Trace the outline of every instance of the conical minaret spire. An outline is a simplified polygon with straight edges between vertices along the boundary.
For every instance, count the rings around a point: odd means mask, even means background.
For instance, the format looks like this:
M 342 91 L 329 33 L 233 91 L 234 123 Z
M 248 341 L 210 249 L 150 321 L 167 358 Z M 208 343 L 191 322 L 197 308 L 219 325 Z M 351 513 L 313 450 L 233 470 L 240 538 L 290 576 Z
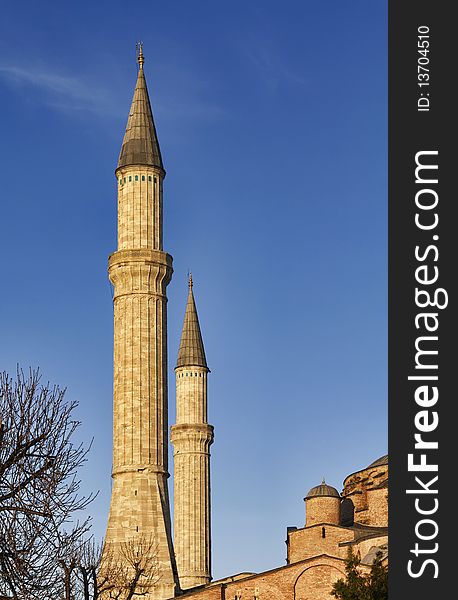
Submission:
M 207 422 L 207 376 L 209 372 L 206 360 L 193 291 L 192 277 L 190 275 L 188 298 L 176 368 L 176 424 L 171 429 L 171 440 L 174 446 L 174 545 L 181 589 L 187 589 L 208 583 L 211 579 L 211 533 L 210 510 L 210 447 L 213 441 L 213 427 Z
M 207 368 L 207 364 L 205 354 L 197 312 L 193 291 L 193 285 L 192 274 L 190 274 L 188 281 L 189 290 L 188 299 L 182 332 L 176 367 L 191 366 L 198 366 Z
M 114 394 L 112 495 L 103 556 L 117 557 L 121 560 L 127 544 L 132 549 L 149 547 L 154 553 L 149 562 L 157 565 L 157 572 L 142 582 L 147 591 L 146 600 L 163 600 L 173 597 L 179 588 L 172 543 L 170 510 L 168 492 L 168 425 L 166 288 L 172 276 L 172 257 L 162 250 L 162 189 L 164 172 L 143 69 L 143 50 L 140 45 L 138 56 L 139 70 L 133 99 L 116 172 L 118 195 L 118 249 L 109 258 L 109 276 L 114 288 Z
M 164 170 L 147 87 L 143 68 L 144 60 L 142 44 L 137 44 L 138 52 L 137 61 L 139 66 L 137 80 L 127 124 L 118 162 L 118 169 L 130 165 L 148 165 L 159 169 Z

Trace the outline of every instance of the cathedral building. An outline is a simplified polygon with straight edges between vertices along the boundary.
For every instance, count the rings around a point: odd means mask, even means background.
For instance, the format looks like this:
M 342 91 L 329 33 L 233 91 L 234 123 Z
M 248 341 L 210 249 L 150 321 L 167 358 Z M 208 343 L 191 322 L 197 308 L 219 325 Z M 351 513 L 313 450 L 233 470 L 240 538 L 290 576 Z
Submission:
M 209 372 L 190 276 L 188 298 L 176 367 L 176 423 L 171 427 L 170 440 L 174 449 L 174 489 L 173 534 L 168 488 L 168 455 L 169 441 L 168 408 L 167 304 L 166 289 L 172 277 L 172 258 L 163 248 L 163 184 L 165 173 L 145 79 L 143 51 L 139 44 L 137 81 L 116 171 L 118 203 L 118 248 L 109 258 L 109 277 L 114 287 L 114 369 L 112 493 L 103 556 L 121 556 L 123 546 L 153 539 L 157 576 L 143 597 L 149 600 L 164 600 L 183 595 L 202 600 L 233 600 L 274 599 L 323 600 L 328 597 L 333 582 L 345 576 L 344 565 L 349 546 L 361 555 L 363 570 L 368 570 L 378 549 L 387 554 L 387 503 L 388 457 L 383 457 L 345 479 L 342 494 L 324 481 L 310 490 L 305 497 L 306 517 L 304 527 L 287 527 L 286 565 L 261 573 L 243 573 L 212 582 L 211 569 L 210 449 L 213 440 L 213 428 L 207 421 L 207 380 Z
M 384 565 L 388 560 L 388 509 L 387 496 L 388 474 L 388 456 L 383 456 L 368 466 L 348 476 L 344 482 L 342 495 L 335 488 L 323 482 L 309 490 L 305 498 L 305 523 L 303 527 L 288 527 L 286 542 L 286 565 L 260 573 L 241 573 L 186 592 L 185 596 L 191 600 L 329 600 L 333 583 L 345 577 L 345 561 L 350 547 L 361 559 L 361 571 L 368 573 L 378 551 L 382 552 Z

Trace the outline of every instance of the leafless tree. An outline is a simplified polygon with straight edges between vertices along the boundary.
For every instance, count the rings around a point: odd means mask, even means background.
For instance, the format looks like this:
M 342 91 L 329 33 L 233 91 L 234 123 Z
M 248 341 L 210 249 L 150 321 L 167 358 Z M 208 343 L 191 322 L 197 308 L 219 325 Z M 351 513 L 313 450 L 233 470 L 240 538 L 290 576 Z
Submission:
M 81 585 L 81 594 L 84 600 L 97 600 L 99 595 L 97 581 L 97 572 L 100 564 L 101 548 L 92 537 L 83 545 L 78 568 L 78 573 Z
M 57 591 L 62 583 L 59 565 L 68 569 L 66 549 L 77 547 L 89 527 L 89 520 L 75 523 L 75 514 L 87 507 L 94 497 L 81 495 L 77 471 L 85 462 L 89 448 L 73 443 L 72 438 L 80 423 L 72 416 L 78 403 L 64 401 L 65 390 L 41 384 L 39 370 L 31 370 L 27 377 L 19 368 L 15 382 L 7 373 L 0 373 L 0 594 L 15 600 L 42 600 L 58 598 Z
M 99 572 L 108 576 L 108 584 L 102 597 L 112 600 L 131 600 L 136 597 L 146 596 L 151 589 L 160 579 L 158 572 L 158 558 L 157 545 L 153 537 L 140 536 L 121 543 L 117 547 L 105 548 Z
M 78 541 L 76 547 L 73 540 L 69 539 L 61 542 L 62 554 L 59 564 L 60 580 L 61 584 L 58 593 L 58 597 L 64 600 L 131 600 L 137 597 L 146 596 L 153 585 L 159 581 L 157 563 L 157 547 L 152 538 L 141 536 L 129 541 L 103 548 L 103 544 L 97 544 L 94 539 L 90 538 L 82 543 Z
M 84 600 L 97 600 L 105 595 L 114 588 L 115 583 L 118 579 L 118 570 L 117 565 L 113 559 L 108 557 L 104 558 L 104 570 L 100 568 L 102 557 L 103 543 L 98 545 L 92 537 L 82 545 L 78 569 L 80 597 Z

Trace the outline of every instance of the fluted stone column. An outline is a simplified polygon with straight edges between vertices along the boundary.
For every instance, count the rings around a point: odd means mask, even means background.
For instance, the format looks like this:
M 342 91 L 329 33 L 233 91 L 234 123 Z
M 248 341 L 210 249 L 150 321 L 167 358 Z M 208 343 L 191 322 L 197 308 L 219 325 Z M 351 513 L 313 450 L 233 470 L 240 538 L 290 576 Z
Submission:
M 213 441 L 213 427 L 207 423 L 207 377 L 209 370 L 207 366 L 192 289 L 192 279 L 190 279 L 190 289 L 176 370 L 176 423 L 171 429 L 171 438 L 174 448 L 174 546 L 181 589 L 187 589 L 208 583 L 211 579 L 211 525 L 210 502 L 210 446 Z

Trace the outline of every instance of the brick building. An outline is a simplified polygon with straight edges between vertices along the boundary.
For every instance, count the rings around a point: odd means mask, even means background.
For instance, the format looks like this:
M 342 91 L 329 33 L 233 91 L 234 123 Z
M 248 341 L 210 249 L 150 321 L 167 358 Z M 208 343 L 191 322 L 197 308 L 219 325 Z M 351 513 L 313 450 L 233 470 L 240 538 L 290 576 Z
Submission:
M 287 527 L 286 564 L 275 569 L 259 573 L 243 573 L 186 591 L 184 597 L 190 600 L 329 600 L 333 582 L 345 576 L 345 560 L 349 547 L 361 556 L 361 569 L 368 572 L 378 550 L 383 553 L 385 565 L 388 560 L 388 456 L 383 456 L 366 467 L 348 476 L 344 481 L 342 494 L 324 482 L 309 491 L 305 498 L 306 518 L 304 527 Z

